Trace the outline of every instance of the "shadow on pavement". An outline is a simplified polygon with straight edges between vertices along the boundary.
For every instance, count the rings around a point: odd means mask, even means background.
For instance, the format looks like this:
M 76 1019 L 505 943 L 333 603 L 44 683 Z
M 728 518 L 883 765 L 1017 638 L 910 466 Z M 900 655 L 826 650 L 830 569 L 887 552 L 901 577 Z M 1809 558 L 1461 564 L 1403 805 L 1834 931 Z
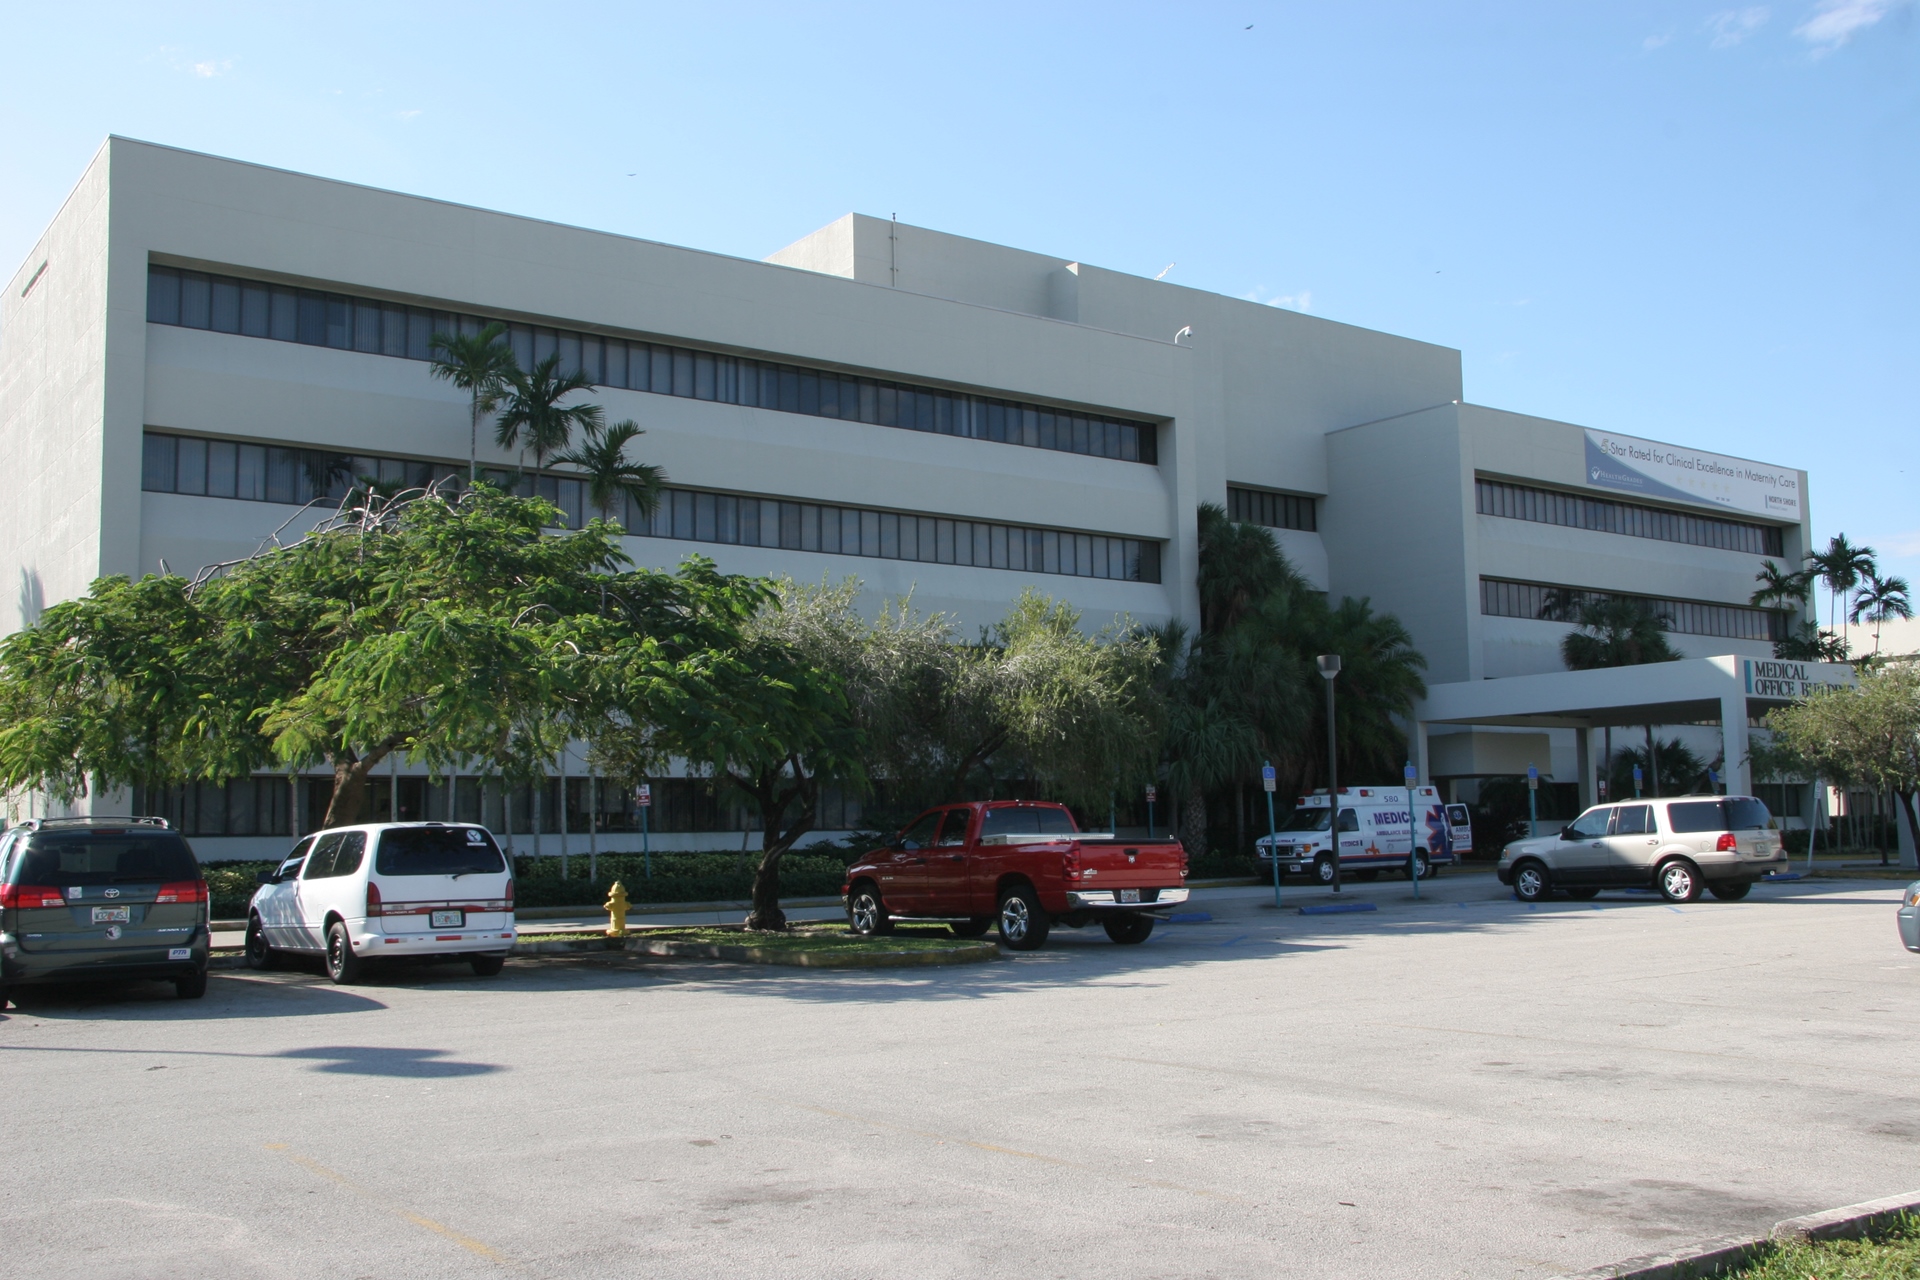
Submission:
M 404 1078 L 447 1078 L 487 1074 L 505 1069 L 497 1064 L 445 1060 L 445 1050 L 357 1046 L 327 1046 L 287 1051 L 273 1056 L 285 1059 L 314 1061 L 314 1070 L 325 1073 Z
M 209 975 L 207 995 L 195 1000 L 180 1000 L 169 983 L 155 981 L 70 983 L 14 987 L 10 993 L 14 1005 L 0 1019 L 19 1014 L 54 1020 L 128 1020 L 172 1022 L 307 1016 L 364 1012 L 383 1009 L 387 1006 L 365 995 L 291 975 L 278 979 L 261 975 L 242 976 L 217 971 Z

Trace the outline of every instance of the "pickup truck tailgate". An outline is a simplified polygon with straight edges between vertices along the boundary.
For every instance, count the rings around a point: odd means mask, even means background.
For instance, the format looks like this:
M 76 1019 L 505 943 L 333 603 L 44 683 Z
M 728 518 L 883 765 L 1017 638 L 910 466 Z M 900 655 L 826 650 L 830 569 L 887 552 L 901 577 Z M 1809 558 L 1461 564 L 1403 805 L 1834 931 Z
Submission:
M 1178 843 L 1158 841 L 1083 840 L 1074 841 L 1081 885 L 1087 888 L 1114 888 L 1175 887 L 1183 884 L 1184 850 Z

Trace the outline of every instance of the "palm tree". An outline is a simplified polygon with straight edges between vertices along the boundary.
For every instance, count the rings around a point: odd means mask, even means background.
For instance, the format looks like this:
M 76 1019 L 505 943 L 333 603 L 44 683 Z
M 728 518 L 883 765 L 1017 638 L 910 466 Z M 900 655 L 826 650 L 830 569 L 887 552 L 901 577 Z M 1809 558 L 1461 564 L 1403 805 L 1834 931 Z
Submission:
M 592 420 L 584 425 L 585 443 L 554 455 L 553 462 L 576 466 L 585 474 L 588 503 L 609 521 L 613 509 L 623 498 L 630 499 L 644 520 L 650 518 L 657 508 L 666 474 L 660 466 L 629 460 L 625 455 L 626 445 L 644 432 L 630 419 L 606 426 Z
M 470 484 L 477 480 L 477 451 L 478 423 L 482 415 L 494 409 L 512 377 L 518 372 L 517 364 L 508 344 L 499 340 L 505 333 L 505 326 L 495 321 L 476 334 L 435 334 L 431 342 L 432 375 L 470 393 Z
M 1855 623 L 1864 620 L 1874 623 L 1874 654 L 1878 655 L 1882 624 L 1892 618 L 1911 619 L 1913 615 L 1909 584 L 1904 578 L 1897 576 L 1881 578 L 1871 571 L 1866 574 L 1866 585 L 1856 594 L 1850 617 Z
M 1668 622 L 1646 601 L 1633 598 L 1558 591 L 1550 593 L 1541 615 L 1550 619 L 1576 622 L 1577 628 L 1561 639 L 1562 662 L 1571 670 L 1603 669 L 1677 660 L 1682 656 L 1667 641 Z M 1651 723 L 1645 726 L 1648 772 L 1655 797 L 1660 794 L 1658 759 Z M 1606 756 L 1612 760 L 1611 726 L 1606 731 Z
M 542 467 L 550 456 L 568 448 L 574 428 L 601 424 L 604 410 L 593 404 L 562 406 L 559 402 L 573 393 L 592 389 L 594 385 L 581 371 L 561 375 L 557 353 L 539 362 L 531 371 L 514 371 L 509 378 L 504 404 L 496 426 L 496 441 L 500 446 L 533 452 L 536 470 Z
M 1811 571 L 1787 572 L 1770 559 L 1763 561 L 1762 567 L 1755 580 L 1760 584 L 1750 597 L 1750 604 L 1757 608 L 1786 606 L 1796 604 L 1805 605 L 1809 599 L 1813 575 Z
M 1836 620 L 1842 622 L 1842 640 L 1846 639 L 1845 619 L 1838 608 L 1838 599 L 1858 586 L 1864 577 L 1870 577 L 1878 571 L 1874 549 L 1863 546 L 1855 548 L 1841 532 L 1832 536 L 1825 551 L 1807 556 L 1808 573 L 1828 587 L 1830 594 L 1829 624 Z

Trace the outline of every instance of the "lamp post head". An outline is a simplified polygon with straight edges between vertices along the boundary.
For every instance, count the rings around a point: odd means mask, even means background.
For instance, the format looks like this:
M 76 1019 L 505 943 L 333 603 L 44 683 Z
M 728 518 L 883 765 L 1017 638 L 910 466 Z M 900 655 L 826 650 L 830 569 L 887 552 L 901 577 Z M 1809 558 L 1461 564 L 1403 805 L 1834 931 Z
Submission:
M 1318 655 L 1316 662 L 1319 672 L 1324 678 L 1331 680 L 1339 674 L 1341 669 L 1341 657 L 1336 654 Z

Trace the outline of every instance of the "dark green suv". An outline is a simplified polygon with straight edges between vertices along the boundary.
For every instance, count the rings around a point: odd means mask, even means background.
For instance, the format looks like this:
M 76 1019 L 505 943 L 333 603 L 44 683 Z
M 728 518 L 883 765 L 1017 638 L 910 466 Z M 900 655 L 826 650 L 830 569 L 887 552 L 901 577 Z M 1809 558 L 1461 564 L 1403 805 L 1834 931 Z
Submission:
M 209 943 L 209 888 L 187 843 L 160 818 L 31 819 L 0 834 L 0 1008 L 4 1008 L 12 988 L 27 984 L 101 980 L 155 979 L 172 981 L 180 998 L 197 998 L 206 992 Z

